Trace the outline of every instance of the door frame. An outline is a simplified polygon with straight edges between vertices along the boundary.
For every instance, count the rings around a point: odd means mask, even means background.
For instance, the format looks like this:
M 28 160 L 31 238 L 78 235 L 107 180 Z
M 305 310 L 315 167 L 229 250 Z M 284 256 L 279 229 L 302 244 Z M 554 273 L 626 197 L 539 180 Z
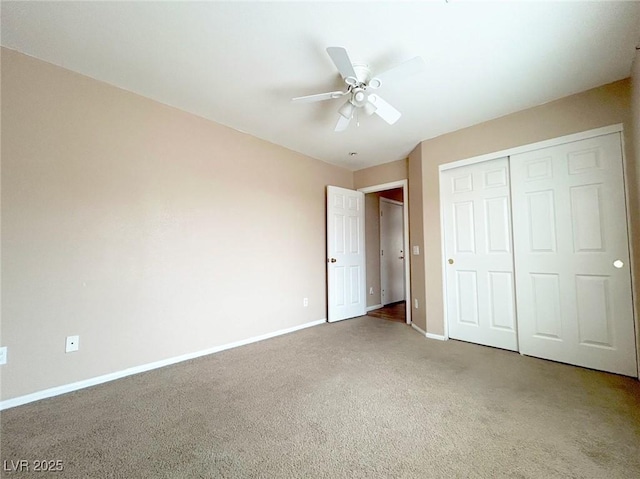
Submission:
M 613 133 L 619 133 L 621 138 L 623 173 L 623 185 L 625 189 L 626 212 L 627 224 L 631 226 L 629 188 L 627 170 L 628 165 L 626 156 L 623 123 L 618 123 L 577 133 L 532 143 L 472 157 L 443 164 L 438 166 L 439 176 L 439 187 L 442 180 L 442 171 L 483 162 L 522 153 Z M 636 339 L 636 352 L 640 379 L 640 314 L 638 300 L 634 295 L 634 287 L 640 279 L 634 274 L 636 267 L 634 260 L 636 251 L 633 244 L 631 227 L 629 227 L 627 237 L 632 267 L 630 268 L 632 292 L 632 306 Z M 441 256 L 441 262 L 445 259 L 444 240 L 443 207 L 442 200 L 440 206 Z M 448 329 L 448 316 L 446 306 L 444 311 L 444 338 L 449 340 Z M 443 299 L 445 306 L 447 299 L 445 269 L 442 269 Z
M 404 249 L 404 202 L 405 201 L 401 202 L 387 198 L 379 197 L 380 203 L 378 210 L 379 210 L 379 218 L 382 218 L 381 214 L 382 210 L 382 203 L 384 202 L 395 205 L 403 207 L 403 249 L 405 262 L 403 264 L 403 276 L 406 269 L 406 263 L 407 253 Z M 383 276 L 383 262 L 381 258 L 380 263 L 380 274 L 381 294 L 382 296 Z M 382 228 L 379 228 L 379 233 L 380 243 L 382 246 Z M 384 308 L 384 302 L 381 295 L 381 302 Z M 380 222 L 381 225 L 381 219 Z
M 409 236 L 408 193 L 408 179 L 395 181 L 356 189 L 365 194 L 378 192 L 398 188 L 403 188 L 403 226 L 405 259 L 409 251 Z M 411 263 L 411 258 L 409 258 L 408 267 L 406 262 L 404 271 L 405 279 L 405 307 L 406 323 L 411 325 L 411 285 L 410 281 Z M 366 283 L 363 286 L 366 295 Z M 366 252 L 366 240 L 365 242 L 365 254 Z

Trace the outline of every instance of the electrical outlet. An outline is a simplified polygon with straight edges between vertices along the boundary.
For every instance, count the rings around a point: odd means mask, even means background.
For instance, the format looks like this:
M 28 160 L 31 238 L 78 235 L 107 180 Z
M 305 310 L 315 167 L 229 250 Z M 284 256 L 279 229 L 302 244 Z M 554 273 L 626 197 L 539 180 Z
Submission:
M 418 303 L 418 299 L 415 299 L 414 297 L 414 305 L 415 309 L 418 309 L 419 308 Z
M 370 287 L 369 291 L 369 295 L 373 295 L 374 294 L 374 290 L 373 287 Z
M 79 348 L 79 337 L 80 336 L 77 335 L 73 336 L 68 336 L 66 339 L 66 345 L 65 352 L 67 353 L 77 351 Z
M 308 307 L 309 302 L 308 299 L 309 298 L 303 298 L 303 307 Z
M 0 347 L 0 365 L 6 364 L 7 362 L 7 348 L 6 346 L 4 347 Z

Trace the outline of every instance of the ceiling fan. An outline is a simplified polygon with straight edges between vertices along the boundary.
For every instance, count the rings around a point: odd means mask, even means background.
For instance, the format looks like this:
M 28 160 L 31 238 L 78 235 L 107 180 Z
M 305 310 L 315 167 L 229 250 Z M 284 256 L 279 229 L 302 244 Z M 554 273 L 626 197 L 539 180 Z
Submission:
M 358 114 L 358 110 L 363 109 L 367 115 L 376 114 L 389 124 L 394 124 L 401 116 L 400 112 L 372 91 L 377 89 L 386 83 L 421 72 L 424 68 L 424 60 L 420 57 L 415 57 L 377 75 L 372 75 L 367 64 L 355 63 L 351 61 L 345 48 L 341 47 L 328 47 L 327 52 L 344 80 L 347 87 L 346 91 L 337 91 L 293 98 L 292 101 L 308 103 L 341 98 L 348 95 L 347 101 L 338 109 L 340 115 L 334 131 L 338 132 L 346 130 L 352 118 Z

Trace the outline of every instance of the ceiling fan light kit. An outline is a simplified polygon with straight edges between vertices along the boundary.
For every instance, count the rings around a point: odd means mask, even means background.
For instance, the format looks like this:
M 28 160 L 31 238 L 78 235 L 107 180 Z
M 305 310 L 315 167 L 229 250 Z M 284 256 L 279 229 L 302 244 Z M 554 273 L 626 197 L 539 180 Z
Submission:
M 355 108 L 354 104 L 349 101 L 347 101 L 338 111 L 340 115 L 347 119 L 351 119 L 353 115 Z
M 328 47 L 327 52 L 341 75 L 347 87 L 346 91 L 339 91 L 292 98 L 295 102 L 307 103 L 335 99 L 345 96 L 349 96 L 348 100 L 338 110 L 339 118 L 334 130 L 338 132 L 346 130 L 352 118 L 357 115 L 359 109 L 363 109 L 367 115 L 376 114 L 389 124 L 394 124 L 401 116 L 400 112 L 376 94 L 369 92 L 381 87 L 386 81 L 408 76 L 421 72 L 424 68 L 424 61 L 419 56 L 398 65 L 376 76 L 372 76 L 368 65 L 363 63 L 355 63 L 351 61 L 344 47 Z
M 364 106 L 365 113 L 370 116 L 374 114 L 375 113 L 377 109 L 376 105 L 372 102 L 370 101 L 371 102 L 367 102 Z

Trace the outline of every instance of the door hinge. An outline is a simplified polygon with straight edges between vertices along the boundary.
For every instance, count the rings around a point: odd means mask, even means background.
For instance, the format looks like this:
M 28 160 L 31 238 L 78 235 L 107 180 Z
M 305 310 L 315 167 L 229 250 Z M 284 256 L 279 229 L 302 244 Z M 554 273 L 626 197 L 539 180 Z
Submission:
M 385 255 L 384 254 L 384 252 L 382 249 L 381 251 L 381 256 Z

